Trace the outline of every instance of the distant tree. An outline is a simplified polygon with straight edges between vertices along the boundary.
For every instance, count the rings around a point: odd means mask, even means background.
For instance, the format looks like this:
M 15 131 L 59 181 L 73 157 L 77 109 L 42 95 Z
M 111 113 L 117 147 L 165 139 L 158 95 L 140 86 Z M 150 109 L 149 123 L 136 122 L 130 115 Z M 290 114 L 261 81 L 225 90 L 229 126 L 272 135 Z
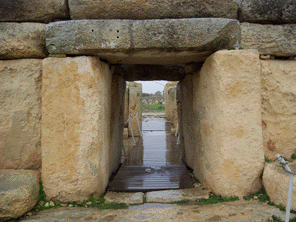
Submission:
M 148 93 L 142 93 L 142 97 L 147 97 L 152 95 Z
M 155 96 L 161 97 L 162 96 L 162 92 L 160 91 L 158 91 L 154 93 L 154 97 Z

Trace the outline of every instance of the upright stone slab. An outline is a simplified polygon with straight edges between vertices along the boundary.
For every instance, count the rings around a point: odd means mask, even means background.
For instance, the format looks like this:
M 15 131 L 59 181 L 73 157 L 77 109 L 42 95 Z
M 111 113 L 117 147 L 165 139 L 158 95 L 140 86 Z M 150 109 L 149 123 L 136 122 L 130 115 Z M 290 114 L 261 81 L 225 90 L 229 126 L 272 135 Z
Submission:
M 240 7 L 239 20 L 244 22 L 265 23 L 271 23 L 275 24 L 284 23 L 296 23 L 296 0 L 242 0 Z
M 139 125 L 141 130 L 142 130 L 142 84 L 136 83 L 134 83 L 134 86 L 129 86 L 129 115 L 131 115 L 130 121 L 132 129 L 133 135 L 134 136 L 140 136 Z M 138 126 L 136 115 L 138 111 L 138 115 L 139 126 Z M 132 136 L 130 130 L 129 132 L 129 136 Z
M 46 48 L 45 35 L 45 29 L 46 25 L 39 23 L 0 23 L 0 59 L 7 59 L 30 58 L 43 58 L 47 57 L 48 53 Z
M 196 145 L 194 153 L 194 173 L 199 180 L 215 194 L 225 196 L 235 195 L 241 197 L 256 192 L 261 188 L 260 179 L 264 164 L 264 158 L 261 119 L 261 70 L 258 51 L 254 50 L 223 50 L 217 52 L 209 57 L 204 64 L 200 73 L 195 73 L 193 77 L 193 94 L 194 100 L 193 104 L 195 133 Z
M 52 21 L 68 19 L 69 18 L 68 11 L 68 0 L 0 0 L 0 22 L 37 22 L 48 23 Z
M 42 121 L 42 180 L 47 198 L 64 202 L 71 201 L 80 201 L 87 200 L 92 194 L 97 199 L 104 192 L 110 175 L 109 153 L 110 145 L 111 93 L 111 73 L 108 64 L 101 62 L 98 58 L 82 56 L 83 57 L 51 58 L 47 58 L 43 60 L 43 103 L 42 110 L 43 114 Z
M 22 59 L 20 60 L 0 60 L 0 156 L 0 169 L 28 169 L 37 170 L 41 168 L 41 121 L 42 113 L 41 109 L 42 83 L 42 59 Z
M 126 87 L 126 83 L 123 78 L 116 75 L 112 76 L 111 99 L 111 114 L 110 127 L 111 125 L 110 138 L 111 148 L 109 152 L 110 156 L 109 164 L 110 166 L 110 173 L 115 172 L 118 168 L 121 162 L 123 142 L 124 113 L 124 96 Z
M 168 102 L 166 102 L 166 106 L 168 103 L 169 107 L 168 105 L 170 116 L 170 121 L 175 129 L 176 129 L 178 121 L 177 110 L 177 103 L 176 90 L 176 86 L 172 87 L 171 86 L 168 90 Z
M 192 18 L 190 19 L 165 19 L 143 20 L 80 20 L 64 21 L 47 24 L 46 29 L 46 43 L 49 53 L 54 54 L 81 55 L 94 55 L 112 64 L 182 64 L 192 62 L 204 62 L 207 57 L 214 52 L 221 49 L 227 49 L 234 46 L 236 42 L 240 42 L 240 26 L 239 21 L 233 19 L 211 18 Z
M 241 46 L 245 49 L 257 49 L 261 55 L 286 56 L 296 56 L 296 24 L 274 25 L 265 25 L 249 23 L 241 23 Z
M 296 61 L 282 60 L 261 60 L 262 74 L 262 113 L 263 135 L 263 143 L 265 156 L 271 159 L 276 159 L 276 154 L 280 154 L 287 158 L 291 158 L 292 154 L 296 153 Z
M 193 79 L 192 75 L 186 75 L 184 79 L 179 82 L 180 86 L 180 90 L 181 108 L 182 108 L 181 113 L 182 126 L 181 129 L 181 135 L 183 136 L 184 142 L 184 150 L 185 150 L 184 154 L 185 162 L 190 168 L 194 169 L 194 153 L 196 145 L 195 140 L 195 135 L 194 128 L 195 118 L 193 114 Z
M 188 0 L 190 1 L 182 0 L 171 1 L 167 0 L 153 0 L 150 2 L 146 1 L 132 0 L 121 1 L 111 0 L 69 0 L 70 12 L 72 19 L 133 19 L 137 20 L 152 19 L 177 18 L 202 18 L 207 17 L 228 18 L 237 19 L 238 5 L 235 0 L 225 0 L 221 1 L 215 0 Z
M 178 82 L 177 81 L 175 82 L 169 82 L 165 85 L 164 89 L 164 93 L 165 109 L 165 118 L 168 120 L 172 119 L 171 118 L 170 106 L 169 101 L 169 93 L 168 91 L 170 87 L 174 87 L 176 86 Z

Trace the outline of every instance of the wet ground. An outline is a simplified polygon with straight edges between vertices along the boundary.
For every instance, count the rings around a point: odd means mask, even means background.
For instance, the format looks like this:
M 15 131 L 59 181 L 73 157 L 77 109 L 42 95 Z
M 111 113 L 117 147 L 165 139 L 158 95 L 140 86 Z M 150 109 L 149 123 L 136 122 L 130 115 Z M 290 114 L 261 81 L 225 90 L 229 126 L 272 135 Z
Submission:
M 194 187 L 189 173 L 181 159 L 180 152 L 177 145 L 177 139 L 171 132 L 171 124 L 163 118 L 147 117 L 143 119 L 142 125 L 143 135 L 130 152 L 127 159 L 122 166 L 114 178 L 109 184 L 108 191 L 141 191 L 162 190 L 169 189 L 190 188 Z

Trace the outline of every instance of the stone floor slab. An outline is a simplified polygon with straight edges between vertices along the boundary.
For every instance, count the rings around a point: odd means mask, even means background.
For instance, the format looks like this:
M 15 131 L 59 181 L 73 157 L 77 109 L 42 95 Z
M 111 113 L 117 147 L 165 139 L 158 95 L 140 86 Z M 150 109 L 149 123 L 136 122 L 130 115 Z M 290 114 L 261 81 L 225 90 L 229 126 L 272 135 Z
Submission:
M 21 219 L 21 222 L 53 222 L 57 221 L 62 222 L 87 222 L 91 221 L 98 222 L 261 222 L 266 221 L 273 215 L 279 216 L 284 221 L 285 213 L 277 208 L 254 200 L 252 201 L 240 201 L 214 204 L 210 205 L 160 204 L 147 203 L 142 205 L 132 206 L 126 209 L 108 209 L 106 210 L 94 208 L 73 208 L 65 207 L 54 209 L 45 210 L 34 214 L 32 216 Z M 290 218 L 295 217 L 293 213 Z
M 159 191 L 147 192 L 146 195 L 146 199 L 148 203 L 169 203 L 184 200 L 196 201 L 194 200 L 203 198 L 208 199 L 209 197 L 209 190 L 204 190 L 203 191 L 201 187 L 197 188 L 193 188 L 185 189 L 173 190 Z
M 127 192 L 107 192 L 104 197 L 106 203 L 117 202 L 117 203 L 134 204 L 142 204 L 143 202 L 144 193 L 140 192 L 129 193 Z

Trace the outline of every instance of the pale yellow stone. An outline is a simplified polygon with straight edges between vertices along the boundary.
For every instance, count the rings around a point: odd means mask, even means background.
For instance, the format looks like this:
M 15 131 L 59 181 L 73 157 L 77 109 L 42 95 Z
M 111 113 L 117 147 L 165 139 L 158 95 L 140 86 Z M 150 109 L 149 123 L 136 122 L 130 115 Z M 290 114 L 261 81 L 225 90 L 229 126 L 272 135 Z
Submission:
M 265 156 L 271 159 L 276 159 L 276 154 L 280 154 L 286 158 L 290 158 L 292 154 L 296 153 L 296 61 L 290 60 L 271 60 L 265 61 L 261 60 L 262 74 L 262 113 L 263 135 L 263 144 Z
M 19 60 L 0 60 L 0 156 L 0 169 L 30 169 L 37 170 L 41 168 L 41 122 L 42 112 L 41 108 L 42 100 L 42 59 L 21 59 Z
M 136 83 L 134 83 L 134 86 L 129 86 L 129 115 L 131 116 L 130 121 L 131 126 L 132 128 L 133 136 L 138 137 L 136 136 L 140 136 L 139 126 L 141 131 L 142 131 L 142 84 Z M 132 137 L 131 132 L 129 132 L 129 136 Z M 137 118 L 136 117 L 137 114 Z
M 143 192 L 132 192 L 134 193 L 126 192 L 107 192 L 104 197 L 106 203 L 117 202 L 117 203 L 134 204 L 143 204 L 143 200 L 144 194 Z
M 178 82 L 169 82 L 165 85 L 164 89 L 164 93 L 165 109 L 165 116 L 166 120 L 170 120 L 171 116 L 170 108 L 169 99 L 169 95 L 168 90 L 170 87 L 174 87 L 176 86 Z
M 111 171 L 109 150 L 110 146 L 111 92 L 111 82 L 112 78 L 110 69 L 108 64 L 102 62 L 96 57 L 83 57 L 49 58 L 43 60 L 43 102 L 42 110 L 43 114 L 42 121 L 42 180 L 47 198 L 53 200 L 59 200 L 63 202 L 74 201 L 81 201 L 86 200 L 93 194 L 94 198 L 99 198 L 101 194 L 105 191 Z
M 195 200 L 203 198 L 208 199 L 209 197 L 209 190 L 203 190 L 200 187 L 198 188 L 181 189 L 175 190 L 156 191 L 148 192 L 146 193 L 146 197 L 147 203 L 169 203 L 184 200 L 197 201 Z
M 261 109 L 261 70 L 258 50 L 223 50 L 215 53 L 208 58 L 204 64 L 200 72 L 193 75 L 193 101 L 195 139 L 194 164 L 194 173 L 204 186 L 210 189 L 214 194 L 226 196 L 234 195 L 241 197 L 256 192 L 261 188 L 260 179 L 264 164 L 264 156 L 262 142 Z
M 270 198 L 270 201 L 278 205 L 282 204 L 281 205 L 286 207 L 289 184 L 289 177 L 288 173 L 284 171 L 282 167 L 276 162 L 276 164 L 265 163 L 264 171 L 263 176 L 263 184 L 265 189 L 267 193 Z M 291 209 L 296 211 L 296 177 L 294 174 L 293 179 L 293 185 L 292 200 Z M 288 164 L 291 170 L 295 172 L 296 172 L 296 161 L 293 162 L 289 164 Z

